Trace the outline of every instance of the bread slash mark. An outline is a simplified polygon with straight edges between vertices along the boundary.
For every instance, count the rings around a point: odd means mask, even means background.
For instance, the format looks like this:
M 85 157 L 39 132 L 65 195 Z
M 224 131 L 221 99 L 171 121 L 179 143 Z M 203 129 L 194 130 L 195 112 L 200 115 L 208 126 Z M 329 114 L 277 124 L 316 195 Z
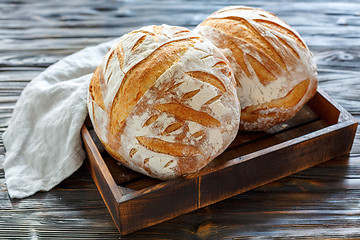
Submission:
M 123 71 L 124 58 L 124 54 L 123 49 L 121 44 L 122 44 L 120 41 L 116 49 L 116 53 L 119 64 L 121 70 Z
M 166 128 L 163 133 L 164 134 L 170 133 L 179 129 L 184 125 L 181 123 L 176 122 L 176 123 L 171 124 L 168 126 Z
M 177 83 L 168 88 L 167 92 L 169 92 L 173 90 L 185 82 L 180 82 L 178 83 Z
M 214 68 L 222 69 L 223 68 L 228 67 L 228 64 L 225 62 L 221 60 L 222 61 L 220 61 L 213 65 Z
M 190 32 L 189 30 L 183 30 L 179 31 L 173 34 L 174 37 L 179 37 L 179 36 L 187 33 L 191 33 Z
M 260 82 L 264 85 L 266 85 L 273 81 L 274 81 L 278 78 L 269 70 L 261 63 L 259 61 L 249 54 L 247 55 L 248 59 L 248 60 L 257 76 Z
M 169 142 L 156 138 L 142 136 L 135 137 L 141 145 L 146 148 L 154 152 L 170 155 L 180 157 L 190 157 L 200 155 L 201 153 L 197 148 L 191 145 L 189 145 L 178 143 Z
M 169 166 L 170 164 L 174 162 L 174 160 L 171 160 L 165 164 L 163 168 L 165 168 Z
M 143 127 L 147 126 L 151 124 L 156 121 L 159 116 L 157 113 L 156 115 L 154 115 L 147 119 L 147 120 L 143 125 Z
M 201 89 L 197 89 L 197 90 L 190 91 L 184 94 L 182 98 L 184 99 L 188 99 L 196 95 L 200 90 Z
M 110 54 L 107 61 L 105 68 L 105 73 L 107 71 L 108 67 L 109 64 L 112 59 L 115 52 L 115 50 L 113 50 Z
M 191 71 L 185 73 L 187 74 L 193 78 L 197 79 L 201 81 L 212 85 L 217 88 L 223 92 L 227 91 L 226 90 L 226 89 L 223 82 L 220 80 L 214 75 L 206 72 L 198 71 Z
M 205 105 L 209 105 L 214 102 L 218 100 L 221 96 L 222 95 L 218 95 L 214 97 L 209 100 L 205 103 L 203 104 Z
M 286 40 L 279 36 L 276 36 L 279 40 L 283 46 L 286 46 L 296 58 L 300 59 L 300 56 L 294 48 L 290 46 Z
M 175 115 L 174 116 L 179 118 L 185 120 L 196 122 L 204 126 L 209 127 L 219 127 L 221 124 L 218 120 L 206 113 L 205 112 L 197 111 L 193 109 L 178 103 L 164 103 L 166 104 L 161 104 L 154 106 L 157 110 L 171 114 Z
M 134 45 L 131 50 L 131 51 L 135 51 L 145 40 L 147 36 L 145 35 L 141 37 Z
M 129 153 L 129 157 L 132 158 L 133 158 L 133 157 L 136 153 L 138 150 L 139 149 L 133 148 L 132 148 Z
M 202 138 L 205 134 L 206 133 L 202 130 L 201 130 L 199 131 L 198 131 L 191 135 L 191 138 L 196 138 L 194 139 L 201 137 Z

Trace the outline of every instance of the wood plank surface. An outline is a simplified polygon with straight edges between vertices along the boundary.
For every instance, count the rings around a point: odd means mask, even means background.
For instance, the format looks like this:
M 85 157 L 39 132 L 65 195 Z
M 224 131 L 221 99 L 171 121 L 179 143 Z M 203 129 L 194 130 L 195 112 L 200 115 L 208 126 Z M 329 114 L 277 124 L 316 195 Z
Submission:
M 215 10 L 225 6 L 242 4 L 265 9 L 274 13 L 285 20 L 298 31 L 315 55 L 318 66 L 320 87 L 356 118 L 360 119 L 360 1 L 280 1 L 214 1 L 199 0 L 193 1 L 154 1 L 150 0 L 106 1 L 65 0 L 61 1 L 19 0 L 2 0 L 0 7 L 0 135 L 5 131 L 17 100 L 28 82 L 47 67 L 60 59 L 85 47 L 106 41 L 146 25 L 163 23 L 193 28 Z M 121 239 L 204 239 L 293 238 L 313 239 L 360 238 L 360 133 L 358 129 L 350 155 L 343 156 L 280 180 L 157 225 L 121 237 Z M 119 234 L 86 167 L 82 166 L 79 170 L 51 191 L 39 193 L 31 197 L 20 200 L 9 199 L 0 158 L 0 239 L 120 239 Z M 4 156 L 5 150 L 0 137 L 0 154 Z

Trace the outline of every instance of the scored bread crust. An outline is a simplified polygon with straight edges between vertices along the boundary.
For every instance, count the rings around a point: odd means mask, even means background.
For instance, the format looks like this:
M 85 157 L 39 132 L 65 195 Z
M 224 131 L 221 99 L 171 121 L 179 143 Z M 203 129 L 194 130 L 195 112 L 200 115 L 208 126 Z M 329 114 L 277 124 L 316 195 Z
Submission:
M 89 88 L 88 103 L 89 114 L 96 133 L 109 153 L 127 167 L 152 177 L 163 179 L 169 179 L 197 171 L 206 165 L 229 145 L 236 136 L 240 120 L 240 107 L 236 92 L 234 76 L 229 63 L 220 51 L 209 41 L 185 28 L 163 25 L 161 26 L 148 26 L 124 35 L 119 42 L 113 45 L 93 75 Z
M 215 12 L 196 27 L 194 31 L 205 37 L 221 49 L 232 65 L 237 85 L 237 92 L 241 106 L 241 119 L 240 128 L 244 130 L 266 130 L 277 124 L 292 118 L 308 100 L 317 92 L 317 78 L 316 65 L 312 54 L 298 33 L 286 23 L 273 14 L 263 10 L 242 6 L 230 6 Z

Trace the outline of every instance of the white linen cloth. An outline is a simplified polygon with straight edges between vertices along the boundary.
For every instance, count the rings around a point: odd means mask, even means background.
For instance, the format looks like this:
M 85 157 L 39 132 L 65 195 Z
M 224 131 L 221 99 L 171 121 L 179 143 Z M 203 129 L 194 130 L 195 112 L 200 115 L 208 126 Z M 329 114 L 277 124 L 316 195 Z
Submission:
M 86 48 L 59 61 L 34 78 L 24 89 L 16 105 L 8 127 L 3 136 L 4 145 L 6 149 L 5 159 L 3 164 L 8 191 L 11 198 L 22 198 L 32 195 L 38 191 L 48 191 L 73 173 L 82 165 L 85 155 L 82 145 L 80 131 L 87 114 L 86 100 L 89 83 L 93 72 L 113 43 L 119 39 L 117 39 L 92 47 Z

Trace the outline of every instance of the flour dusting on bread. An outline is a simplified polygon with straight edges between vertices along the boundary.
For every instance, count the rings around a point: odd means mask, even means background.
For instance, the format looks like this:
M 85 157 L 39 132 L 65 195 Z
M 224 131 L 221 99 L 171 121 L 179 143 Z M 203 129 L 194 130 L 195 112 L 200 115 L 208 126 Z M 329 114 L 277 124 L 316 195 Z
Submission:
M 185 28 L 163 25 L 145 27 L 125 35 L 108 52 L 97 70 L 98 76 L 94 74 L 90 86 L 88 106 L 90 116 L 97 134 L 110 154 L 123 164 L 146 175 L 162 179 L 169 179 L 197 171 L 205 166 L 228 146 L 236 136 L 240 120 L 240 106 L 236 93 L 234 76 L 229 63 L 220 51 L 209 41 Z
M 315 94 L 317 86 L 317 75 L 315 62 L 311 53 L 298 33 L 287 24 L 273 14 L 263 10 L 244 6 L 233 6 L 216 11 L 196 27 L 194 31 L 205 37 L 219 47 L 230 62 L 237 82 L 237 92 L 242 109 L 241 128 L 247 130 L 265 130 L 294 116 L 297 111 Z M 309 84 L 295 90 L 303 94 L 296 94 L 292 93 L 291 98 L 286 96 L 304 81 Z M 262 110 L 272 108 L 272 114 L 265 114 Z M 273 105 L 274 99 L 278 103 L 280 99 L 286 106 L 279 104 Z

